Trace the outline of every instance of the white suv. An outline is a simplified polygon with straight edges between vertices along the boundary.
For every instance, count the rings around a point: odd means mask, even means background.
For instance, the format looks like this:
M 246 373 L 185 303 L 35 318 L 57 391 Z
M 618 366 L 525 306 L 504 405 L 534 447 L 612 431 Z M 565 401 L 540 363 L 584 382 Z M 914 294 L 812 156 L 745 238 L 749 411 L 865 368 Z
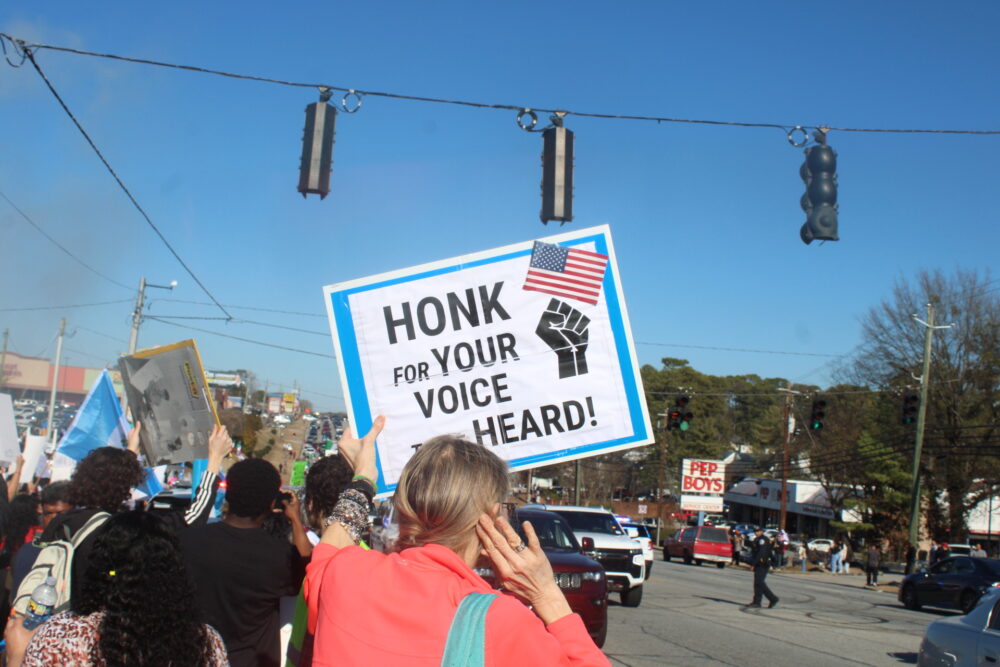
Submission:
M 541 509 L 557 513 L 568 523 L 583 547 L 586 555 L 598 561 L 605 569 L 609 591 L 619 592 L 622 606 L 637 607 L 641 601 L 646 568 L 643 548 L 626 534 L 611 512 L 600 508 L 554 505 L 528 504 L 524 509 Z

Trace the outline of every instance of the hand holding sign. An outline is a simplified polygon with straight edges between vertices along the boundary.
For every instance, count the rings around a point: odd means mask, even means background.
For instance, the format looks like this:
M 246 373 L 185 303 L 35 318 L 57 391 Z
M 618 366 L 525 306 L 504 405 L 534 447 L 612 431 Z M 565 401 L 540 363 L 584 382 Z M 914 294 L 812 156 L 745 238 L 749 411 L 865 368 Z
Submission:
M 543 313 L 536 329 L 536 334 L 558 354 L 559 378 L 573 377 L 586 374 L 588 370 L 585 356 L 589 341 L 589 329 L 590 319 L 568 304 L 552 298 L 547 308 Z
M 385 424 L 385 416 L 379 415 L 375 420 L 369 432 L 361 439 L 354 438 L 351 426 L 345 428 L 342 436 L 338 442 L 338 450 L 355 474 L 364 476 L 372 480 L 377 479 L 378 473 L 376 462 L 375 441 Z

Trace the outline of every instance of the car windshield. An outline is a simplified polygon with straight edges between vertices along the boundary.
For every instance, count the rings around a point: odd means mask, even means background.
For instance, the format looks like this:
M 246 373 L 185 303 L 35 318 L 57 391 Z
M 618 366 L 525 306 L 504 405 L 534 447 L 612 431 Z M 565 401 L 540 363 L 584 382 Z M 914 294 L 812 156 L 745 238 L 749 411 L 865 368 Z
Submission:
M 580 512 L 563 510 L 556 512 L 566 520 L 574 531 L 601 533 L 616 535 L 622 535 L 623 531 L 612 515 L 604 512 Z
M 649 532 L 645 526 L 640 524 L 630 524 L 632 523 L 624 525 L 629 531 L 631 537 L 631 531 L 635 531 L 635 537 L 640 537 L 651 538 Z
M 526 517 L 534 529 L 543 549 L 565 549 L 578 551 L 580 548 L 574 537 L 562 520 L 552 517 L 531 516 Z
M 976 560 L 979 564 L 987 568 L 990 574 L 1000 577 L 1000 560 L 980 558 Z
M 699 536 L 699 539 L 703 541 L 715 543 L 729 543 L 728 533 L 724 530 L 726 529 L 703 527 Z

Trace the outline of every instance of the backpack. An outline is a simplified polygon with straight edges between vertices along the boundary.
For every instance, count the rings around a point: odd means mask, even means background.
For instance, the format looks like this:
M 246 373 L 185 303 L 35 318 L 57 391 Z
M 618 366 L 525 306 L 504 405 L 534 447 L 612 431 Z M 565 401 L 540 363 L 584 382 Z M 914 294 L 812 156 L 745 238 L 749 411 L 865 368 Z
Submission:
M 18 613 L 26 614 L 29 601 L 35 588 L 45 582 L 46 578 L 50 576 L 56 579 L 57 603 L 52 613 L 58 613 L 69 609 L 71 594 L 71 580 L 73 555 L 76 548 L 101 527 L 110 516 L 108 512 L 101 511 L 93 515 L 74 535 L 70 536 L 68 527 L 63 527 L 66 532 L 66 538 L 42 544 L 41 549 L 31 569 L 21 582 L 12 605 Z

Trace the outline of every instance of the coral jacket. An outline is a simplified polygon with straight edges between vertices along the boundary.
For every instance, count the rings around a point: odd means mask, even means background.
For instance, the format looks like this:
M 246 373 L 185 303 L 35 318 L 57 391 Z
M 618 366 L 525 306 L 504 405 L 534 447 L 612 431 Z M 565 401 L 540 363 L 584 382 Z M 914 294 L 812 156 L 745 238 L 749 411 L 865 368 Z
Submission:
M 440 665 L 451 621 L 462 598 L 470 592 L 496 592 L 454 552 L 440 545 L 427 545 L 388 555 L 355 547 L 338 548 L 322 543 L 315 548 L 307 573 L 305 591 L 311 625 L 316 630 L 313 666 Z M 487 612 L 485 651 L 487 667 L 518 667 L 566 665 L 583 666 L 611 664 L 590 638 L 579 615 L 573 613 L 546 626 L 529 608 L 511 595 L 500 594 Z

